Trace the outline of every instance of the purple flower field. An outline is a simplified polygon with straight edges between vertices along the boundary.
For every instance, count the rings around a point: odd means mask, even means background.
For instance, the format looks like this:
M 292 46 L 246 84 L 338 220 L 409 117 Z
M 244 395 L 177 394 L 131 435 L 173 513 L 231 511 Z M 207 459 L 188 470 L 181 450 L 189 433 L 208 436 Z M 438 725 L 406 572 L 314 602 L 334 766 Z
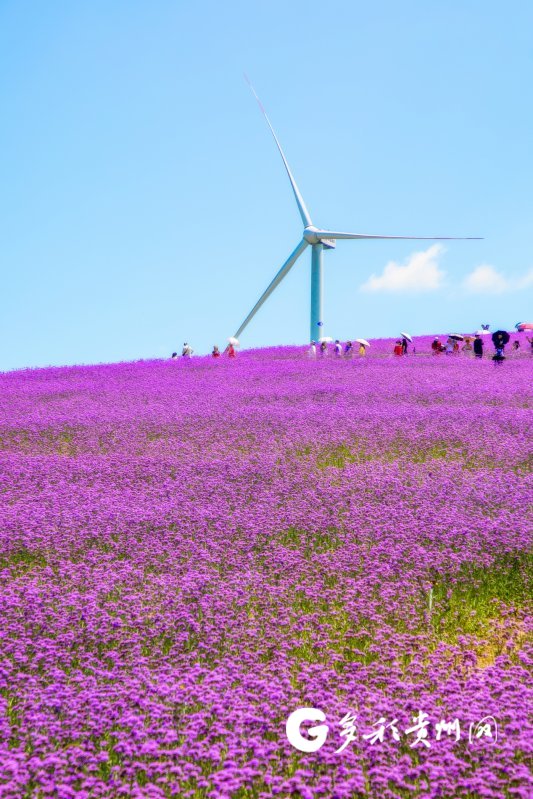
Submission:
M 241 352 L 235 360 L 203 358 L 19 371 L 0 375 L 0 799 L 130 797 L 216 799 L 406 797 L 531 797 L 533 738 L 527 710 L 532 707 L 531 586 L 531 385 L 533 358 L 525 352 L 497 366 L 488 358 L 431 356 L 428 338 L 417 340 L 417 356 L 393 358 L 391 340 L 373 341 L 367 358 L 310 360 L 304 347 Z M 318 752 L 304 753 L 290 744 L 284 728 L 290 713 L 305 706 L 323 711 L 328 735 Z

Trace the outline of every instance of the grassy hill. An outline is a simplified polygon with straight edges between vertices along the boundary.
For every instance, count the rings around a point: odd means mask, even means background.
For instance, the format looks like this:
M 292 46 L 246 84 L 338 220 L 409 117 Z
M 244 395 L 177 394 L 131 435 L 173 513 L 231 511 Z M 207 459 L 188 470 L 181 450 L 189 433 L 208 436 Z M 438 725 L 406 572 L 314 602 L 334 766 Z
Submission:
M 372 342 L 367 358 L 313 360 L 297 347 L 241 352 L 235 360 L 202 358 L 21 371 L 0 375 L 0 795 L 15 799 L 88 797 L 303 797 L 527 797 L 532 736 L 526 720 L 531 693 L 528 599 L 531 595 L 531 532 L 530 391 L 533 357 L 519 355 L 498 366 L 487 358 L 430 356 L 429 338 L 418 341 L 416 356 L 392 357 L 392 341 Z M 308 755 L 292 747 L 285 734 L 286 719 L 299 706 L 322 709 L 330 732 L 321 750 Z M 355 716 L 356 738 L 347 745 L 341 722 L 348 712 Z M 477 737 L 479 721 L 494 716 L 491 733 Z M 424 740 L 409 730 L 419 721 L 428 734 Z M 383 718 L 383 742 L 370 743 Z M 436 725 L 457 720 L 453 734 Z

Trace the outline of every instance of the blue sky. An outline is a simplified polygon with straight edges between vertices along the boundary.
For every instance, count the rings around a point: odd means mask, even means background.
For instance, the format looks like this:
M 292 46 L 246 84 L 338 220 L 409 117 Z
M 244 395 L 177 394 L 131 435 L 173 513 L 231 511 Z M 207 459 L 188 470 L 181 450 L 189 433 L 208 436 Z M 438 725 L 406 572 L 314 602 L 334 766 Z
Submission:
M 341 338 L 472 330 L 482 323 L 507 327 L 531 317 L 533 292 L 531 238 L 533 168 L 531 155 L 533 59 L 533 4 L 474 0 L 382 2 L 184 2 L 79 0 L 75 2 L 0 0 L 0 205 L 2 292 L 0 368 L 167 357 L 187 339 L 199 354 L 233 333 L 301 237 L 301 221 L 275 143 L 241 74 L 248 72 L 268 112 L 316 226 L 388 234 L 483 236 L 485 241 L 448 242 L 445 247 L 426 242 L 339 242 L 335 251 L 325 254 L 325 333 Z M 243 347 L 307 342 L 311 259 L 307 251 L 241 337 Z

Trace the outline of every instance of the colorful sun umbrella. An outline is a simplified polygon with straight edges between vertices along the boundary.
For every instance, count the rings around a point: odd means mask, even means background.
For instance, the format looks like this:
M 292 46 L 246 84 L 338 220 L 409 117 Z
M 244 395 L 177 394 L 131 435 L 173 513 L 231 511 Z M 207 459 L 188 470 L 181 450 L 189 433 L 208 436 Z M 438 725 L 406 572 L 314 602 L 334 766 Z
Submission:
M 503 330 L 497 330 L 492 335 L 492 340 L 495 347 L 503 346 L 509 342 L 510 336 L 508 332 Z

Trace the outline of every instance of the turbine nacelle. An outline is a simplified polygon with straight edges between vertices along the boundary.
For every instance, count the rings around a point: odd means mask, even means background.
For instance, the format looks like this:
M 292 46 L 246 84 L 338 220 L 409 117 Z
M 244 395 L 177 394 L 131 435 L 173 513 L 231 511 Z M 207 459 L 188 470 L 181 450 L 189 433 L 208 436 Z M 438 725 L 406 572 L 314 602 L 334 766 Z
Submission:
M 316 244 L 320 241 L 319 233 L 320 233 L 319 229 L 312 225 L 309 225 L 304 228 L 303 238 L 311 245 Z
M 325 248 L 330 249 L 335 249 L 335 240 L 331 238 L 327 238 L 327 232 L 319 229 L 312 225 L 309 225 L 304 228 L 303 239 L 312 245 L 322 243 Z

